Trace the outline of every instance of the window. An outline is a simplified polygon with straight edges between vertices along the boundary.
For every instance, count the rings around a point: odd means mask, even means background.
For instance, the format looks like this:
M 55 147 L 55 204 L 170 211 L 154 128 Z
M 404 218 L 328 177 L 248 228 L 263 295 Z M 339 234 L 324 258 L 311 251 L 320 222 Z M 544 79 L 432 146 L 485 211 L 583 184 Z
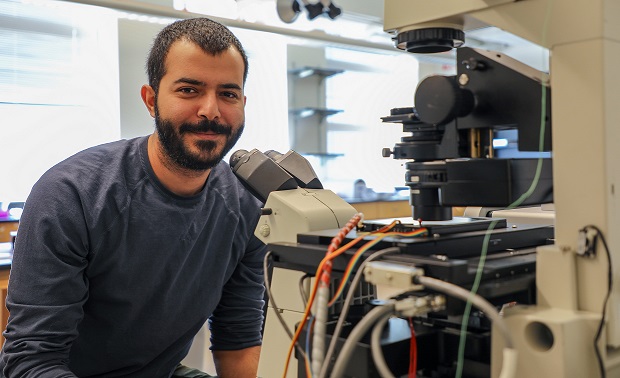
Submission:
M 0 201 L 24 201 L 36 180 L 54 164 L 87 147 L 118 139 L 120 135 L 119 109 L 117 28 L 115 13 L 102 8 L 52 1 L 22 1 L 11 0 L 0 2 L 0 129 L 0 148 L 4 158 L 0 170 Z
M 392 108 L 413 106 L 413 96 L 418 80 L 418 62 L 414 56 L 405 54 L 374 53 L 327 47 L 326 56 L 333 66 L 345 68 L 344 72 L 332 77 L 327 81 L 326 102 L 327 108 L 340 109 L 344 111 L 330 117 L 327 136 L 328 152 L 343 155 L 343 157 L 327 160 L 325 166 L 326 184 L 346 196 L 350 196 L 353 189 L 353 183 L 358 179 L 363 179 L 370 188 L 381 193 L 393 193 L 396 187 L 403 187 L 405 183 L 405 171 L 403 161 L 382 157 L 382 149 L 386 147 L 391 149 L 405 135 L 400 124 L 382 123 L 381 118 L 389 115 Z

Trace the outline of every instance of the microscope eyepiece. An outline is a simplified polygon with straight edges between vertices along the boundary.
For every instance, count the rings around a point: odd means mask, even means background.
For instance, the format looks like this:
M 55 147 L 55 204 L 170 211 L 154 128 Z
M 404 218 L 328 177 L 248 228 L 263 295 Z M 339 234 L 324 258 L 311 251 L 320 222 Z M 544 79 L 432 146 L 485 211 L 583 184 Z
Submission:
M 229 160 L 229 164 L 231 168 L 234 168 L 241 159 L 248 154 L 248 150 L 239 149 L 241 150 L 238 150 L 232 154 Z

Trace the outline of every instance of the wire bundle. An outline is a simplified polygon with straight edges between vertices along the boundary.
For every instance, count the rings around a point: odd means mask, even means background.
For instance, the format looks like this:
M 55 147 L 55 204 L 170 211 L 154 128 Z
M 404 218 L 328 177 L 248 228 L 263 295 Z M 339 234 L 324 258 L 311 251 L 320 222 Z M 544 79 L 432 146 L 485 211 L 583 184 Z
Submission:
M 370 328 L 374 326 L 372 338 L 373 344 L 373 358 L 375 359 L 377 368 L 381 371 L 381 376 L 388 378 L 393 377 L 382 357 L 378 343 L 379 335 L 383 326 L 390 316 L 399 313 L 394 300 L 383 306 L 377 307 L 370 311 L 352 330 L 344 344 L 332 371 L 332 376 L 341 377 L 344 373 L 346 365 L 350 358 L 356 345 L 362 337 Z M 453 284 L 429 277 L 417 276 L 413 281 L 428 288 L 469 302 L 482 311 L 497 325 L 505 340 L 506 346 L 504 353 L 505 358 L 510 361 L 505 361 L 500 377 L 513 378 L 516 358 L 516 353 L 510 332 L 495 307 L 490 303 L 480 296 Z M 410 365 L 409 376 L 415 374 L 414 367 Z M 412 355 L 412 362 L 416 362 Z M 416 339 L 412 336 L 412 342 Z M 412 353 L 416 352 L 412 349 Z
M 411 237 L 426 235 L 428 231 L 424 228 L 406 232 L 388 232 L 400 222 L 396 221 L 373 232 L 359 235 L 342 247 L 338 247 L 348 232 L 360 222 L 362 218 L 361 214 L 356 214 L 338 234 L 332 241 L 324 258 L 319 265 L 316 271 L 316 277 L 321 277 L 314 284 L 308 299 L 303 317 L 299 324 L 293 337 L 287 355 L 283 377 L 285 377 L 293 350 L 297 345 L 301 333 L 309 319 L 312 307 L 319 291 L 319 285 L 330 285 L 326 275 L 331 273 L 332 260 L 339 256 L 365 238 L 371 235 L 376 237 L 359 248 L 350 260 L 344 273 L 344 278 L 332 299 L 327 303 L 323 303 L 322 309 L 317 306 L 317 312 L 327 310 L 327 306 L 331 306 L 342 293 L 347 282 L 361 256 L 373 246 L 386 237 L 390 236 Z M 312 372 L 319 377 L 325 377 L 338 333 L 334 333 L 328 352 L 325 359 L 321 348 L 325 343 L 320 341 L 318 351 L 313 344 L 313 361 L 318 357 L 320 364 L 313 364 Z M 316 335 L 317 327 L 322 327 L 317 316 L 314 320 L 314 330 Z M 397 252 L 399 248 L 392 248 L 388 252 Z M 345 315 L 341 314 L 339 325 L 345 316 Z M 309 359 L 306 355 L 305 361 L 308 365 Z M 325 330 L 318 329 L 322 334 Z M 307 374 L 310 369 L 306 366 Z M 360 267 L 358 275 L 362 272 Z M 351 289 L 349 294 L 353 294 Z M 313 376 L 308 373 L 308 377 Z
M 325 334 L 326 334 L 327 312 L 328 306 L 327 301 L 329 293 L 329 288 L 331 276 L 332 264 L 332 260 L 326 260 L 318 282 L 317 303 L 316 314 L 314 324 L 314 332 L 312 354 L 312 371 L 314 375 L 319 375 L 323 363 Z M 358 225 L 362 218 L 362 214 L 356 213 L 350 220 L 338 233 L 331 241 L 326 253 L 326 257 L 333 253 L 340 245 L 342 241 L 351 230 Z
M 323 301 L 324 310 L 335 303 L 342 293 L 362 255 L 382 240 L 389 236 L 412 237 L 425 235 L 429 232 L 424 228 L 406 232 L 398 232 L 390 231 L 400 222 L 396 221 L 371 233 L 361 234 L 343 246 L 339 246 L 349 232 L 361 221 L 361 216 L 356 215 L 331 241 L 327 254 L 317 268 L 315 277 L 324 278 L 315 280 L 313 287 L 307 300 L 304 315 L 294 334 L 285 327 L 292 340 L 287 355 L 283 377 L 286 377 L 293 348 L 297 348 L 305 362 L 306 377 L 326 378 L 338 338 L 342 330 L 355 290 L 349 290 L 327 352 L 324 356 L 321 349 L 317 350 L 313 344 L 312 358 L 298 344 L 299 337 L 308 322 L 307 333 L 317 332 L 317 318 L 310 315 L 320 285 L 329 285 L 329 279 L 325 279 L 327 274 L 331 273 L 332 261 L 368 236 L 376 236 L 357 249 L 351 258 L 346 268 L 341 282 L 332 299 L 327 304 Z M 390 316 L 395 313 L 393 305 L 382 306 L 383 310 L 377 312 L 369 319 L 364 317 L 362 327 L 356 326 L 345 342 L 345 346 L 349 344 L 346 351 L 344 346 L 334 366 L 332 377 L 342 373 L 348 350 L 353 348 L 356 334 L 362 337 L 373 324 L 374 344 L 373 358 L 377 367 L 387 377 L 391 376 L 381 352 L 378 340 L 380 332 Z M 417 277 L 416 282 L 431 289 L 442 292 L 461 299 L 485 312 L 490 319 L 498 324 L 501 332 L 507 342 L 507 351 L 514 352 L 512 340 L 508 330 L 494 307 L 473 292 L 465 290 L 457 286 L 427 277 Z M 356 287 L 361 279 L 366 264 L 386 254 L 401 252 L 397 246 L 373 252 L 360 266 L 351 283 L 351 288 Z M 417 366 L 417 347 L 413 327 L 411 327 L 412 336 L 410 344 L 410 356 L 409 377 L 415 377 Z M 512 377 L 514 373 L 514 364 L 505 362 L 502 377 Z M 320 353 L 320 364 L 315 364 L 316 353 Z M 510 359 L 514 360 L 517 354 L 513 353 Z M 273 307 L 277 308 L 270 293 Z M 324 346 L 324 341 L 319 341 L 321 348 Z M 270 254 L 265 257 L 265 265 Z M 310 336 L 306 340 L 307 345 Z

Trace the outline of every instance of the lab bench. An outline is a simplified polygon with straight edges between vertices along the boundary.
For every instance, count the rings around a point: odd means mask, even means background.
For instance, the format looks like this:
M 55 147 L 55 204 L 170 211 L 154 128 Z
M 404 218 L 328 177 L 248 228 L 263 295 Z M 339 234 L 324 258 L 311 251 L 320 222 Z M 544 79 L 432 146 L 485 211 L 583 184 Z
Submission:
M 363 213 L 365 219 L 377 219 L 401 217 L 407 217 L 411 216 L 412 210 L 408 200 L 397 200 L 375 201 L 368 202 L 362 201 L 359 202 L 352 200 L 348 202 L 359 212 Z
M 0 332 L 5 331 L 8 320 L 9 313 L 5 305 L 7 294 L 8 283 L 12 257 L 12 243 L 8 242 L 0 242 L 0 297 L 1 301 L 0 310 Z M 0 342 L 4 344 L 4 337 L 0 334 Z
M 12 240 L 12 233 L 16 232 L 18 227 L 19 220 L 15 218 L 9 217 L 0 217 L 0 243 L 9 242 Z

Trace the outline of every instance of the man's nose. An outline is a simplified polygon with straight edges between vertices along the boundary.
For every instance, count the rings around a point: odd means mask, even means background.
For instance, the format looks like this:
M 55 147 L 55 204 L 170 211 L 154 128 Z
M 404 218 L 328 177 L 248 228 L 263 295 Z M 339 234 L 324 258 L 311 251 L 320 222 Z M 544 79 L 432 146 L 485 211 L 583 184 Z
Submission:
M 214 120 L 220 117 L 219 105 L 216 93 L 208 93 L 203 96 L 200 100 L 200 106 L 198 110 L 198 115 L 202 118 L 206 118 L 210 120 Z

